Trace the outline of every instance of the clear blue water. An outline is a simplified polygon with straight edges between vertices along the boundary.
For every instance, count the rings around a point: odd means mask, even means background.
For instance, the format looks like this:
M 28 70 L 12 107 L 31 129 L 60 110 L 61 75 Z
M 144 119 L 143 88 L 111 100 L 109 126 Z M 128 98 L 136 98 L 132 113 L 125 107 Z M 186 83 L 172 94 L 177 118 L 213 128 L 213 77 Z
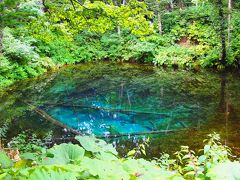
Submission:
M 25 131 L 43 136 L 51 131 L 54 138 L 75 136 L 67 131 L 63 127 L 53 124 L 30 108 L 22 101 L 26 101 L 45 112 L 57 121 L 84 134 L 91 134 L 108 137 L 109 135 L 130 134 L 131 136 L 105 139 L 114 143 L 122 154 L 140 143 L 142 139 L 149 136 L 151 140 L 149 150 L 149 156 L 156 156 L 163 151 L 168 152 L 172 152 L 177 151 L 180 145 L 188 145 L 194 148 L 199 148 L 202 144 L 202 140 L 206 138 L 207 134 L 214 132 L 220 133 L 224 141 L 228 143 L 231 147 L 240 147 L 240 139 L 238 138 L 240 134 L 240 86 L 238 74 L 228 73 L 223 76 L 217 73 L 204 71 L 200 72 L 194 72 L 182 70 L 166 70 L 151 66 L 146 65 L 111 63 L 89 63 L 63 68 L 58 71 L 51 72 L 41 77 L 17 83 L 4 95 L 0 99 L 0 123 L 9 122 L 10 126 L 8 134 L 8 139 L 20 132 Z M 154 131 L 162 131 L 158 134 L 150 135 L 148 133 Z M 226 110 L 230 112 L 226 118 Z M 141 136 L 133 135 L 141 132 Z M 162 133 L 169 130 L 174 132 Z
M 133 112 L 118 112 L 118 110 L 114 111 L 112 108 L 110 112 L 107 110 L 102 110 L 87 108 L 79 108 L 59 107 L 55 107 L 46 111 L 50 114 L 56 119 L 69 126 L 70 127 L 75 129 L 85 134 L 103 135 L 118 134 L 122 134 L 155 131 L 160 130 L 171 129 L 175 129 L 185 127 L 185 125 L 180 122 L 176 122 L 170 123 L 171 115 L 167 114 L 159 115 L 161 114 L 145 114 L 137 112 L 131 111 Z

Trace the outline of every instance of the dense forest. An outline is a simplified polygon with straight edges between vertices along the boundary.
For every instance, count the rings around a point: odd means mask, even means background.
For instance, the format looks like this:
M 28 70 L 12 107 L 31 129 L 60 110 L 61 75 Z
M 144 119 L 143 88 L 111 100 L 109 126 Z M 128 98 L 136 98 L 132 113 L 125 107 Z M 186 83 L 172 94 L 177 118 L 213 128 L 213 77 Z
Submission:
M 219 138 L 224 126 L 229 128 L 230 120 L 237 124 L 234 130 L 234 137 L 240 135 L 237 122 L 239 110 L 238 79 L 239 75 L 231 74 L 229 79 L 226 74 L 238 72 L 240 65 L 240 0 L 104 0 L 100 1 L 90 0 L 0 0 L 0 179 L 136 179 L 240 179 L 240 170 L 238 138 L 233 139 L 238 143 L 227 144 L 226 140 L 230 133 L 226 132 L 225 143 Z M 152 119 L 149 124 L 142 122 L 141 126 L 134 121 L 130 124 L 116 124 L 122 127 L 122 132 L 130 125 L 133 133 L 121 133 L 103 123 L 98 125 L 114 132 L 109 136 L 114 138 L 133 135 L 140 136 L 147 134 L 164 134 L 177 131 L 180 126 L 185 131 L 191 125 L 203 126 L 204 131 L 209 128 L 206 124 L 202 125 L 202 118 L 223 118 L 225 123 L 219 123 L 219 132 L 212 132 L 207 137 L 205 131 L 197 141 L 205 139 L 198 153 L 199 143 L 192 149 L 186 146 L 176 147 L 180 150 L 173 154 L 158 151 L 159 157 L 150 157 L 146 155 L 151 149 L 151 139 L 144 137 L 128 152 L 121 153 L 118 146 L 100 136 L 85 136 L 82 132 L 75 129 L 68 118 L 88 117 L 92 118 L 99 117 L 117 119 Z M 20 116 L 32 123 L 32 113 L 37 113 L 42 124 L 44 118 L 61 127 L 60 131 L 69 132 L 75 136 L 67 137 L 72 143 L 49 143 L 52 137 L 51 133 L 39 136 L 30 131 L 24 133 L 23 128 L 31 126 L 23 125 L 26 121 L 17 121 Z M 177 146 L 182 142 L 174 142 L 174 136 L 165 137 L 159 136 L 173 146 Z M 41 125 L 36 123 L 36 128 L 53 128 L 45 124 Z M 60 118 L 67 117 L 62 122 L 57 122 L 53 115 Z M 194 127 L 186 133 L 184 137 L 195 131 Z M 10 128 L 17 129 L 18 135 L 14 134 Z M 150 104 L 150 109 L 144 109 L 144 104 Z M 159 120 L 158 124 L 153 120 L 161 118 L 166 120 Z M 80 115 L 78 108 L 85 109 Z M 197 123 L 191 120 L 198 119 Z M 210 125 L 215 127 L 216 122 Z M 73 113 L 68 109 L 73 108 Z M 175 124 L 170 127 L 170 122 Z M 219 102 L 214 100 L 220 98 Z M 231 147 L 235 148 L 233 153 Z
M 142 1 L 83 1 L 67 0 L 61 1 L 49 0 L 37 1 L 5 0 L 1 2 L 0 10 L 1 14 L 1 46 L 0 83 L 1 87 L 5 87 L 11 84 L 15 81 L 36 76 L 43 73 L 52 68 L 57 68 L 62 65 L 83 62 L 106 60 L 115 61 L 124 61 L 150 63 L 160 66 L 188 68 L 197 68 L 208 67 L 222 69 L 228 67 L 233 67 L 238 68 L 239 64 L 240 54 L 239 34 L 240 18 L 239 8 L 240 4 L 238 1 L 209 1 L 199 0 L 187 1 L 183 0 L 179 1 L 163 0 L 159 1 L 149 0 L 141 2 Z

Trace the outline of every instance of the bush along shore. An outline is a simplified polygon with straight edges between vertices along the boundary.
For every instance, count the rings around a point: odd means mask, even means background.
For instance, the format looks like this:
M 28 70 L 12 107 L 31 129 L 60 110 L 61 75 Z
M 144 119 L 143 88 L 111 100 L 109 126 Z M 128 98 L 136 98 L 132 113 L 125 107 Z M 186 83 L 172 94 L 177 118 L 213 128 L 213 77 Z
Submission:
M 81 2 L 68 0 L 61 1 L 55 0 L 50 1 L 48 0 L 4 0 L 0 2 L 0 40 L 0 88 L 7 87 L 16 81 L 37 76 L 42 74 L 48 70 L 68 64 L 72 64 L 83 62 L 106 60 L 115 61 L 123 61 L 145 63 L 168 67 L 192 68 L 196 69 L 208 67 L 222 69 L 229 67 L 238 68 L 240 57 L 240 31 L 238 27 L 240 26 L 240 3 L 236 2 L 232 2 L 230 7 L 224 0 L 220 0 L 221 3 L 208 2 L 204 0 L 184 1 L 157 1 L 149 0 L 142 2 L 133 0 L 121 2 L 119 1 L 85 1 Z

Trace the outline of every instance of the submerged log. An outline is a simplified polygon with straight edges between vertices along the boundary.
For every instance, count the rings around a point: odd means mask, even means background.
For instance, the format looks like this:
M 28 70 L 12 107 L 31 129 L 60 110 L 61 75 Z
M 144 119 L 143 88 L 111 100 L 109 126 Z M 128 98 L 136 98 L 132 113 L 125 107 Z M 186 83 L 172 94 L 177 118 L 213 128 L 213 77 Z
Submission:
M 129 113 L 127 114 L 131 113 L 132 115 L 132 113 L 141 114 L 148 114 L 159 115 L 163 116 L 170 115 L 170 113 L 166 113 L 152 112 L 144 111 L 130 110 L 120 109 L 108 108 L 97 106 L 78 105 L 69 104 L 63 103 L 42 103 L 42 105 L 49 106 L 49 105 L 52 106 L 61 106 L 65 107 L 82 108 L 86 108 L 100 110 L 111 112 L 116 112 Z
M 53 124 L 66 129 L 70 132 L 74 134 L 75 135 L 85 135 L 78 131 L 72 128 L 71 128 L 55 119 L 49 115 L 49 114 L 28 102 L 24 101 L 23 102 L 27 105 L 35 112 L 45 119 Z M 129 136 L 127 137 L 142 135 L 160 134 L 163 133 L 175 132 L 178 130 L 170 130 L 166 129 L 168 130 L 149 131 L 143 132 L 130 133 L 120 134 L 98 135 L 94 137 L 98 138 L 113 138 L 124 137 Z M 75 138 L 73 137 L 68 137 L 66 138 L 53 138 L 52 141 L 63 141 L 76 142 Z M 180 129 L 183 130 L 185 129 Z M 85 134 L 88 135 L 90 134 Z
M 41 109 L 40 109 L 37 107 L 29 103 L 30 102 L 23 101 L 24 103 L 28 105 L 31 109 L 32 110 L 36 113 L 40 115 L 41 117 L 50 122 L 53 124 L 66 129 L 70 132 L 76 135 L 83 135 L 80 132 L 72 128 L 71 128 L 55 119 L 52 117 L 47 113 Z
M 99 138 L 112 138 L 127 137 L 129 136 L 130 137 L 142 135 L 160 134 L 164 133 L 175 132 L 178 130 L 160 130 L 158 131 L 141 132 L 140 132 L 124 134 L 118 134 L 102 135 L 98 135 L 94 137 Z M 64 141 L 64 143 L 69 142 L 76 143 L 80 144 L 79 143 L 75 138 L 76 137 L 66 137 L 62 138 L 54 138 L 50 139 L 53 141 L 46 143 L 51 146 L 51 144 L 59 143 L 63 143 Z M 182 129 L 180 130 L 184 130 L 186 129 Z
M 117 134 L 101 135 L 95 137 L 98 138 L 108 138 L 123 137 L 130 136 L 130 137 L 132 136 L 145 135 L 158 134 L 171 132 L 175 132 L 177 130 L 159 130 L 157 131 L 149 131 L 141 132 L 131 133 L 121 134 Z

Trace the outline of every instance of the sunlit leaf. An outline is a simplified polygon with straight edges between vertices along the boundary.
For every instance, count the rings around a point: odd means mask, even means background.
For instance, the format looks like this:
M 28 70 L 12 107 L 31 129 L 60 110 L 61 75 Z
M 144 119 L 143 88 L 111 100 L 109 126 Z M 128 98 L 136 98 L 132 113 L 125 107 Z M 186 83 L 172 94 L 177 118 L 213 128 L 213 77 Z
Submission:
M 212 179 L 220 179 L 235 180 L 240 179 L 240 163 L 238 162 L 227 162 L 223 163 L 220 163 L 213 167 L 214 168 L 209 169 L 207 173 L 207 177 L 211 178 Z
M 55 156 L 52 158 L 48 158 L 43 162 L 46 164 L 65 164 L 74 163 L 82 159 L 84 155 L 85 151 L 83 148 L 78 145 L 69 144 L 65 144 L 65 143 L 63 144 L 54 146 L 53 148 L 49 149 L 49 153 L 53 154 Z
M 117 155 L 117 152 L 114 147 L 110 144 L 108 144 L 104 141 L 100 139 L 96 139 L 95 137 L 85 136 L 76 136 L 75 138 L 78 140 L 85 150 L 93 153 L 105 152 L 109 152 L 113 154 Z

